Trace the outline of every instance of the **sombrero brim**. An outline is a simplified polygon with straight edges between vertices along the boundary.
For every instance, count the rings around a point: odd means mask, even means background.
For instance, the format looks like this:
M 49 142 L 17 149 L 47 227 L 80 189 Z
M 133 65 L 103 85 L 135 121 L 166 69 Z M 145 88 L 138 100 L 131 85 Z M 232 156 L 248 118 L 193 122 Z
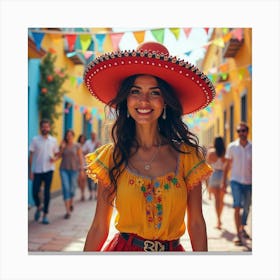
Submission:
M 215 90 L 210 80 L 195 66 L 183 60 L 179 60 L 175 57 L 143 51 L 126 51 L 124 52 L 117 52 L 103 55 L 91 62 L 88 66 L 84 74 L 84 81 L 91 94 L 102 102 L 106 104 L 114 98 L 122 81 L 128 77 L 137 74 L 146 74 L 156 76 L 164 80 L 170 84 L 181 103 L 183 108 L 183 115 L 193 113 L 206 107 L 213 99 L 215 95 Z

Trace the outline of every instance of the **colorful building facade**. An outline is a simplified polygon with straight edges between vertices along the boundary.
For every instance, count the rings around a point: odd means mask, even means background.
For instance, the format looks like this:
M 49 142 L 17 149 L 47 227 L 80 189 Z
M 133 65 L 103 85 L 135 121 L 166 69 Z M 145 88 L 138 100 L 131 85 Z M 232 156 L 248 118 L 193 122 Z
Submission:
M 236 127 L 241 120 L 249 124 L 249 138 L 252 139 L 252 47 L 252 28 L 215 28 L 213 31 L 207 51 L 201 67 L 213 83 L 216 89 L 216 97 L 214 102 L 200 114 L 199 118 L 207 121 L 199 121 L 200 128 L 198 132 L 201 143 L 207 147 L 213 145 L 214 138 L 217 136 L 222 136 L 227 144 L 237 138 Z
M 57 111 L 61 115 L 54 121 L 53 130 L 59 143 L 62 141 L 65 131 L 70 128 L 74 130 L 76 138 L 81 134 L 85 134 L 88 139 L 91 131 L 95 131 L 99 139 L 104 143 L 109 142 L 109 130 L 106 130 L 106 124 L 104 114 L 104 105 L 99 101 L 90 95 L 83 82 L 83 75 L 85 66 L 96 56 L 103 52 L 107 52 L 112 51 L 112 43 L 109 37 L 103 37 L 102 45 L 96 39 L 99 33 L 105 33 L 111 30 L 104 28 L 78 29 L 41 28 L 37 29 L 30 29 L 28 33 L 28 146 L 34 136 L 40 133 L 39 129 L 40 115 L 38 104 L 38 96 L 42 93 L 39 86 L 40 80 L 40 66 L 47 53 L 51 53 L 53 57 L 56 57 L 55 64 L 55 68 L 58 73 L 61 69 L 65 69 L 65 73 L 67 77 L 62 87 L 66 93 L 63 97 L 61 103 L 57 105 Z M 51 188 L 52 193 L 60 192 L 61 188 L 60 176 L 58 171 L 60 160 L 56 164 L 56 169 Z M 34 205 L 31 192 L 31 181 L 28 181 L 28 187 L 29 191 L 28 196 L 30 205 Z

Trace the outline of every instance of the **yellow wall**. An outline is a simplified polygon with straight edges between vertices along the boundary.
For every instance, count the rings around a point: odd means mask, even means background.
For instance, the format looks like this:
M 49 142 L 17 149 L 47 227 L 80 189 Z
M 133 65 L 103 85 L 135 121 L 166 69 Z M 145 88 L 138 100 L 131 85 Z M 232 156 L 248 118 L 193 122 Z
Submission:
M 203 71 L 207 74 L 209 74 L 211 69 L 215 67 L 219 68 L 220 65 L 227 65 L 226 73 L 227 71 L 229 74 L 229 79 L 225 83 L 231 83 L 231 90 L 228 92 L 220 93 L 220 89 L 223 84 L 218 82 L 214 83 L 217 93 L 217 95 L 213 104 L 213 112 L 211 116 L 209 114 L 209 122 L 206 124 L 203 123 L 200 131 L 200 138 L 203 145 L 208 146 L 213 144 L 214 137 L 219 136 L 223 136 L 227 144 L 231 141 L 230 136 L 230 106 L 234 105 L 234 118 L 233 122 L 234 132 L 233 138 L 237 139 L 236 127 L 241 120 L 241 97 L 244 92 L 247 91 L 247 122 L 249 126 L 249 139 L 251 139 L 252 125 L 252 83 L 250 73 L 246 70 L 244 71 L 244 75 L 242 79 L 239 78 L 240 70 L 247 67 L 252 64 L 252 49 L 251 42 L 252 30 L 249 28 L 243 28 L 244 36 L 244 42 L 234 58 L 223 58 L 222 51 L 223 53 L 223 48 L 212 44 L 209 47 L 203 62 Z M 216 28 L 213 32 L 211 40 L 223 37 L 222 29 Z M 224 110 L 226 110 L 227 120 L 224 134 Z M 217 74 L 222 73 L 218 70 Z

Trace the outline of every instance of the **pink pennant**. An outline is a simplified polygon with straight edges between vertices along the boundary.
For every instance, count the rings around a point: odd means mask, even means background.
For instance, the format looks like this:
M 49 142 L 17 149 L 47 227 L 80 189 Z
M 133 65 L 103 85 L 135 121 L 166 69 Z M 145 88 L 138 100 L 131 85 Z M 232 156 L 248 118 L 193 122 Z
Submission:
M 192 29 L 193 28 L 183 28 L 185 34 L 187 38 L 188 38 Z
M 234 29 L 232 32 L 233 37 L 240 41 L 243 39 L 243 32 L 242 28 L 236 28 L 238 29 Z
M 125 33 L 111 33 L 110 35 L 112 43 L 113 49 L 115 51 L 117 51 L 119 48 L 119 43 L 121 39 L 124 34 Z
M 204 28 L 204 29 L 206 32 L 207 35 L 208 33 L 209 28 Z

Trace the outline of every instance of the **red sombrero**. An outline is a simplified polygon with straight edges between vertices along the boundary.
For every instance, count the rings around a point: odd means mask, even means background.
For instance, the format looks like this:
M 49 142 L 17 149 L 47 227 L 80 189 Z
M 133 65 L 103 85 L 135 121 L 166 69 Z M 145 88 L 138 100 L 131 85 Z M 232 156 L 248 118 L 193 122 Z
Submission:
M 201 72 L 197 67 L 189 63 L 171 56 L 164 45 L 154 42 L 146 42 L 139 46 L 136 51 L 121 51 L 105 54 L 92 61 L 87 67 L 84 74 L 84 81 L 91 94 L 101 101 L 106 104 L 114 98 L 122 81 L 129 76 L 137 74 L 146 74 L 156 76 L 168 82 L 173 88 L 183 107 L 183 114 L 189 114 L 204 108 L 212 101 L 215 95 L 215 90 L 213 85 L 206 75 Z

